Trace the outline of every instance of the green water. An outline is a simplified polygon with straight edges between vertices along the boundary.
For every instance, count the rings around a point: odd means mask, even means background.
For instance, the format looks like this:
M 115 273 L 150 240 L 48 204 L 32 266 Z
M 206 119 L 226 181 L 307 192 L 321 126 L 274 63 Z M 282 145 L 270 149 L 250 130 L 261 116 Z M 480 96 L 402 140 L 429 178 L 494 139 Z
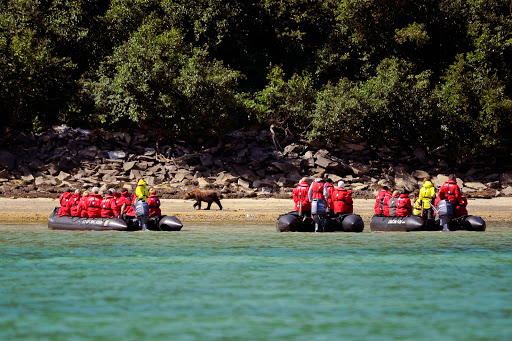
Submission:
M 327 234 L 276 233 L 272 224 L 254 225 L 220 225 L 186 224 L 181 232 L 68 232 L 50 231 L 43 225 L 0 225 L 0 340 L 429 340 L 512 340 L 512 224 L 489 224 L 486 233 L 454 232 Z

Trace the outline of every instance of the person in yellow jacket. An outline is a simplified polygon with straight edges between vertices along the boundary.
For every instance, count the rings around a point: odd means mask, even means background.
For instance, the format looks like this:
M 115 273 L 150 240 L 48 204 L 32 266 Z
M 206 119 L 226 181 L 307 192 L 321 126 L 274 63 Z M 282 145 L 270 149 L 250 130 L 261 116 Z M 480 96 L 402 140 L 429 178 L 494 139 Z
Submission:
M 430 182 L 430 177 L 425 177 L 423 181 L 423 185 L 419 192 L 419 199 L 421 202 L 423 210 L 423 217 L 427 219 L 433 219 L 433 211 L 432 204 L 434 201 L 436 196 L 436 192 L 434 187 L 431 181 Z
M 413 215 L 420 216 L 422 216 L 422 209 L 421 211 L 422 205 L 422 200 L 418 197 L 417 197 L 414 204 L 413 209 Z
M 137 200 L 140 199 L 147 201 L 147 199 L 149 196 L 149 190 L 148 190 L 146 182 L 141 178 L 139 178 L 137 182 L 137 188 L 136 186 L 135 194 L 137 198 Z

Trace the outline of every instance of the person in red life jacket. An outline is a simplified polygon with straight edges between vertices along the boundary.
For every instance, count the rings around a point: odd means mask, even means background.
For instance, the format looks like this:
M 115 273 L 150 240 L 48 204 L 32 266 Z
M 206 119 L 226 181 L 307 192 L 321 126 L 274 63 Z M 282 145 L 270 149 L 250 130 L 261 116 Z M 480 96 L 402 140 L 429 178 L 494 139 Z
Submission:
M 468 215 L 467 206 L 468 203 L 465 195 L 461 194 L 461 200 L 460 200 L 458 205 L 456 208 L 456 217 L 460 217 L 463 216 Z
M 295 204 L 295 211 L 300 212 L 305 216 L 310 216 L 311 212 L 311 203 L 308 196 L 310 185 L 307 181 L 307 177 L 303 177 L 299 182 L 295 189 L 293 191 L 293 200 Z
M 411 216 L 413 210 L 411 201 L 408 195 L 410 193 L 406 190 L 404 190 L 399 196 L 396 202 L 396 216 Z
M 147 199 L 147 203 L 149 207 L 149 217 L 158 216 L 162 215 L 161 214 L 160 204 L 160 200 L 156 193 L 156 190 L 152 187 L 149 191 L 149 196 Z
M 332 184 L 332 180 L 329 178 L 325 179 L 325 181 L 327 187 L 328 199 L 328 206 L 329 210 L 327 212 L 328 215 L 334 215 L 334 206 L 333 197 L 334 185 Z
M 87 210 L 87 203 L 90 193 L 87 189 L 86 191 L 84 191 L 82 196 L 79 202 L 77 209 L 77 216 L 82 217 L 88 217 Z
M 452 213 L 453 216 L 456 216 L 456 207 L 458 206 L 462 196 L 460 188 L 457 183 L 455 174 L 450 174 L 447 181 L 442 185 L 437 196 L 435 202 L 436 207 L 440 200 L 446 200 L 450 201 L 453 212 Z
M 91 191 L 92 192 L 89 196 L 86 203 L 86 207 L 87 213 L 89 218 L 94 218 L 101 217 L 101 203 L 103 199 L 99 193 L 99 188 L 97 187 L 93 187 Z
M 346 189 L 344 181 L 338 181 L 338 187 L 334 188 L 333 193 L 333 208 L 335 215 L 344 214 L 349 214 L 353 213 L 353 206 L 352 191 Z
M 325 216 L 328 209 L 328 201 L 329 197 L 328 195 L 327 186 L 324 181 L 320 174 L 314 181 L 311 185 L 308 192 L 308 197 L 310 202 L 312 203 L 311 212 L 313 219 L 315 222 L 315 232 L 323 232 L 323 228 L 326 222 Z
M 112 189 L 109 189 L 107 193 L 101 202 L 101 217 L 114 217 L 117 209 L 116 199 L 114 196 L 115 192 L 116 193 L 115 189 L 111 188 Z
M 389 208 L 388 203 L 392 196 L 392 192 L 390 190 L 388 186 L 383 186 L 381 190 L 378 193 L 376 197 L 376 201 L 374 207 L 375 214 L 380 215 L 389 215 Z
M 78 205 L 80 201 L 81 197 L 80 191 L 77 189 L 73 195 L 72 195 L 68 201 L 67 205 L 70 211 L 70 215 L 73 216 L 79 216 Z
M 64 216 L 70 215 L 70 211 L 68 206 L 68 202 L 72 195 L 73 194 L 67 191 L 66 191 L 59 197 L 60 209 L 59 207 L 58 215 L 59 217 Z
M 124 216 L 135 217 L 135 213 L 133 209 L 132 203 L 132 199 L 130 193 L 126 190 L 117 198 L 116 202 L 117 208 L 119 212 L 118 216 Z

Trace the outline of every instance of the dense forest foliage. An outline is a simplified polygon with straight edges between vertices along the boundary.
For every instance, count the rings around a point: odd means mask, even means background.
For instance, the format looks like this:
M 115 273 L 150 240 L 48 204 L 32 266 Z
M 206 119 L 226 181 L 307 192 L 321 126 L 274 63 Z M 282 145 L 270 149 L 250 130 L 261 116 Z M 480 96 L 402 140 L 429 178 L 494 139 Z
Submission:
M 0 0 L 0 125 L 37 130 L 52 124 L 65 123 L 70 125 L 118 129 L 133 126 L 158 130 L 177 137 L 222 133 L 256 124 L 266 127 L 271 125 L 302 136 L 334 143 L 342 136 L 360 137 L 371 143 L 390 143 L 431 148 L 444 144 L 459 158 L 510 146 L 512 141 L 512 1 L 497 0 L 259 0 L 251 1 L 219 0 L 54 0 Z

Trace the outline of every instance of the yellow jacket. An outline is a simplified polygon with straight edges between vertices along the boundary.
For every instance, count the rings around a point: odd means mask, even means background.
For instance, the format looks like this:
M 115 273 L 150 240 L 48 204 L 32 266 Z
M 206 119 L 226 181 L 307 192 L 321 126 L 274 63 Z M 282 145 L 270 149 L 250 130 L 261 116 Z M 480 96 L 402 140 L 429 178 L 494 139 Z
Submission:
M 147 200 L 147 199 L 149 196 L 149 190 L 148 190 L 146 182 L 142 179 L 140 179 L 137 185 L 135 192 L 136 197 L 139 199 Z
M 425 181 L 425 182 L 419 192 L 419 198 L 423 203 L 423 207 L 424 209 L 428 209 L 431 207 L 430 202 L 431 199 L 434 200 L 436 195 L 434 186 L 433 185 L 431 181 Z
M 418 198 L 415 202 L 413 209 L 413 215 L 417 215 L 420 216 L 422 212 L 421 211 L 421 199 Z

